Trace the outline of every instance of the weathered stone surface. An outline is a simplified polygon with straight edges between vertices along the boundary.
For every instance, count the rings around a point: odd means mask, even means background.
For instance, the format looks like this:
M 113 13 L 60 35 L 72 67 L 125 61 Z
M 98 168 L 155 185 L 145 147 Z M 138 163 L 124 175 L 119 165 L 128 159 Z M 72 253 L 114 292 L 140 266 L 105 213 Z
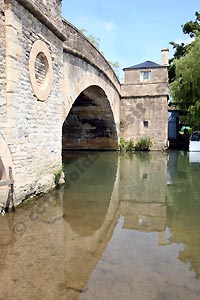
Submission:
M 0 76 L 0 122 L 0 132 L 5 132 L 6 122 L 6 100 L 5 96 L 6 82 L 6 78 L 5 67 L 6 69 L 5 60 L 5 25 L 4 6 L 4 1 L 1 0 L 0 3 L 0 71 L 1 69 Z
M 165 149 L 167 142 L 167 104 L 166 97 L 158 97 L 160 96 L 151 97 L 147 96 L 147 97 L 121 99 L 121 132 L 125 138 L 133 140 L 135 145 L 141 138 L 150 138 L 153 144 L 151 149 L 156 150 L 160 150 Z M 148 129 L 143 125 L 146 120 L 148 123 Z
M 121 88 L 121 93 L 122 97 L 121 102 L 121 132 L 125 139 L 129 139 L 133 140 L 135 145 L 141 138 L 145 138 L 149 137 L 153 143 L 151 149 L 154 150 L 159 150 L 166 149 L 168 136 L 167 132 L 168 128 L 168 74 L 166 66 L 159 66 L 158 68 L 148 69 L 125 69 L 125 82 Z M 151 80 L 146 82 L 141 82 L 141 71 L 151 72 Z
M 61 138 L 61 131 L 60 129 L 62 125 L 61 116 L 62 95 L 61 88 L 62 67 L 63 57 L 62 55 L 63 51 L 62 42 L 56 37 L 44 26 L 34 18 L 31 14 L 15 1 L 11 9 L 5 11 L 6 22 L 6 69 L 7 85 L 6 89 L 7 107 L 7 121 L 9 128 L 9 132 L 5 138 L 10 148 L 14 165 L 15 173 L 15 191 L 17 200 L 19 201 L 34 191 L 37 193 L 48 189 L 54 185 L 53 180 L 46 181 L 46 176 L 53 177 L 54 171 L 61 167 L 61 143 L 58 142 Z M 29 67 L 29 62 L 30 52 L 34 43 L 37 39 L 45 42 L 53 58 L 53 72 L 54 72 L 52 89 L 48 100 L 44 103 L 38 101 L 34 94 L 30 80 Z
M 62 160 L 61 154 L 62 150 L 62 125 L 77 97 L 89 86 L 97 86 L 104 91 L 106 105 L 102 105 L 100 117 L 105 124 L 112 115 L 111 125 L 115 130 L 115 140 L 110 139 L 109 143 L 117 145 L 117 138 L 119 134 L 119 114 L 120 84 L 112 69 L 97 49 L 76 29 L 61 18 L 61 0 L 9 0 L 5 2 L 1 0 L 0 5 L 0 65 L 1 69 L 0 80 L 0 131 L 11 155 L 12 166 L 14 174 L 16 204 L 27 196 L 43 192 L 54 186 L 54 173 L 61 168 Z M 51 61 L 52 67 L 51 85 L 49 91 L 42 98 L 37 92 L 37 88 L 44 91 L 49 82 L 48 73 Z M 45 46 L 46 50 L 41 48 L 35 56 L 31 56 L 31 51 L 37 41 Z M 105 141 L 99 141 L 99 149 L 104 142 L 108 144 L 108 137 Z M 31 82 L 31 77 L 36 79 L 34 87 Z M 67 42 L 63 45 L 65 38 Z

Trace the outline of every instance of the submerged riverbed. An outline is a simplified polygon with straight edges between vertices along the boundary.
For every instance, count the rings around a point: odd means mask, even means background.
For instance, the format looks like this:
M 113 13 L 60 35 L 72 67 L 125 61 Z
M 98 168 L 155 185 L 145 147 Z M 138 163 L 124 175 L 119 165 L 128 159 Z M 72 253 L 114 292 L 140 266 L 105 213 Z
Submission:
M 200 300 L 200 154 L 171 151 L 167 153 L 156 152 L 127 154 L 120 156 L 114 152 L 69 152 L 64 154 L 66 185 L 50 193 L 24 204 L 14 212 L 0 217 L 0 299 L 31 300 L 64 300 L 179 300 Z

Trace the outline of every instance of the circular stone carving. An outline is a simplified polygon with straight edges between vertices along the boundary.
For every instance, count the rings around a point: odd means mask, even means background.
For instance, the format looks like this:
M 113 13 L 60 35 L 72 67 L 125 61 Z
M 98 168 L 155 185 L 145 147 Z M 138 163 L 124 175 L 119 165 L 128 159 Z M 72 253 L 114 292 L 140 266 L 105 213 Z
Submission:
M 37 40 L 33 45 L 33 46 L 30 53 L 29 64 L 29 69 L 31 81 L 35 95 L 39 100 L 43 101 L 47 99 L 51 91 L 53 75 L 52 64 L 51 56 L 49 50 L 47 46 L 43 41 L 39 40 Z

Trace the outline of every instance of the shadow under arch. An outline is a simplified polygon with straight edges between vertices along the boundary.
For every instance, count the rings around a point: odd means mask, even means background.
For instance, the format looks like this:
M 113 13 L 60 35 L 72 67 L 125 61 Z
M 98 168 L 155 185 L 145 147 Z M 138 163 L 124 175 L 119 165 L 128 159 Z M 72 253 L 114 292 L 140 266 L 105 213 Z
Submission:
M 72 106 L 70 110 L 68 115 L 63 124 L 62 131 L 62 150 L 116 150 L 118 146 L 118 142 L 117 131 L 113 113 L 108 99 L 106 94 L 102 88 L 96 85 L 91 85 L 79 94 Z

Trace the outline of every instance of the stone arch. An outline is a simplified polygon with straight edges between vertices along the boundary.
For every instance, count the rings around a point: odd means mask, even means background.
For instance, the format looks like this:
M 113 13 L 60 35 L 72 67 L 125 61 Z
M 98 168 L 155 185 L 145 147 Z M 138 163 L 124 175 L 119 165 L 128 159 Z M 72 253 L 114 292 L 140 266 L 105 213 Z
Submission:
M 73 149 L 80 150 L 84 150 L 88 149 L 93 150 L 116 150 L 118 146 L 118 138 L 117 127 L 111 104 L 107 95 L 103 89 L 98 85 L 90 85 L 82 91 L 72 103 L 71 107 L 63 124 L 62 133 L 62 146 L 63 150 L 69 150 Z
M 5 181 L 9 179 L 9 168 L 10 166 L 13 170 L 13 166 L 12 157 L 9 148 L 2 134 L 0 132 L 0 181 Z M 4 208 L 7 200 L 9 187 L 7 186 L 0 186 L 0 208 L 2 205 Z
M 74 54 L 64 53 L 63 79 L 64 86 L 63 87 L 63 106 L 62 123 L 65 120 L 73 104 L 77 98 L 81 93 L 87 89 L 92 86 L 97 86 L 103 90 L 110 105 L 112 111 L 117 133 L 118 139 L 120 134 L 120 88 L 117 84 L 113 83 L 112 78 L 108 77 L 93 65 L 82 59 L 73 55 Z

